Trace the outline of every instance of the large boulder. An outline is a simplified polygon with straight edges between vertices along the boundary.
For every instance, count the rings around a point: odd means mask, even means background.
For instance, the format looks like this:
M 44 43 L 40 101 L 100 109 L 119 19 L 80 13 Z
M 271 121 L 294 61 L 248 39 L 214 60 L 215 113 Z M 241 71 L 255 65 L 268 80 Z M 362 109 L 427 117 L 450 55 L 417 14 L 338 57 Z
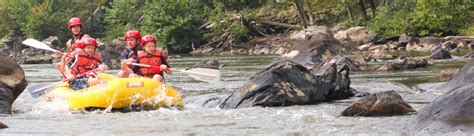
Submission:
M 444 41 L 442 37 L 423 37 L 425 38 L 420 38 L 420 39 L 417 45 L 421 48 L 418 48 L 417 51 L 432 51 L 438 48 L 443 42 Z
M 317 69 L 308 69 L 301 65 L 291 60 L 280 60 L 272 64 L 267 68 L 261 72 L 255 75 L 242 87 L 238 90 L 234 92 L 220 104 L 220 108 L 238 108 L 254 106 L 284 106 L 297 105 L 314 104 L 326 101 L 348 98 L 354 95 L 353 94 L 350 88 L 349 69 L 346 65 L 339 67 L 334 63 L 329 62 L 321 66 Z
M 454 131 L 459 130 L 466 131 L 472 133 L 474 132 L 474 101 L 472 100 L 474 97 L 474 63 L 469 63 L 459 70 L 457 74 L 441 88 L 448 92 L 440 96 L 424 107 L 419 112 L 413 124 L 410 124 L 410 128 L 417 131 L 426 130 L 449 131 Z
M 380 92 L 370 95 L 368 95 L 354 102 L 347 108 L 342 112 L 342 116 L 386 116 L 403 115 L 415 111 L 410 105 L 405 102 L 399 94 L 394 91 L 383 91 L 385 92 Z
M 329 29 L 325 27 L 316 27 L 314 31 L 312 31 L 312 38 L 307 40 L 296 40 L 293 42 L 293 46 L 291 47 L 289 52 L 279 57 L 285 59 L 290 59 L 308 68 L 314 67 L 318 65 L 331 60 L 336 56 L 341 55 L 348 58 L 353 60 L 355 64 L 360 65 L 366 65 L 366 61 L 360 52 L 356 47 L 352 46 L 347 46 L 342 44 L 332 36 Z M 301 39 L 302 37 L 298 38 L 294 36 L 297 39 Z
M 220 103 L 220 107 L 225 108 L 237 108 L 255 106 L 287 106 L 292 105 L 315 104 L 321 102 L 348 98 L 353 96 L 353 89 L 349 88 L 350 82 L 349 74 L 351 69 L 357 70 L 359 65 L 365 65 L 366 63 L 364 59 L 356 47 L 343 45 L 332 36 L 331 32 L 327 27 L 317 26 L 312 26 L 304 31 L 289 36 L 295 40 L 292 45 L 289 52 L 281 56 L 264 70 L 252 76 L 250 80 Z
M 348 30 L 338 31 L 335 35 L 334 33 L 334 38 L 335 38 L 345 45 L 356 46 L 368 43 L 374 39 L 375 37 L 375 33 L 371 32 L 367 29 L 364 27 L 354 27 L 347 29 Z
M 119 58 L 121 53 L 124 48 L 126 43 L 117 39 L 115 39 L 110 43 L 102 43 L 100 40 L 98 41 L 100 45 L 97 50 L 98 53 L 101 54 L 102 58 L 102 60 L 106 65 L 110 67 L 110 69 L 116 69 L 120 68 L 120 62 Z
M 21 67 L 17 64 L 11 61 L 1 52 L 0 53 L 0 114 L 10 114 L 11 112 L 11 106 L 16 99 L 23 91 L 26 87 L 27 85 L 27 81 L 25 80 L 25 76 L 24 72 Z

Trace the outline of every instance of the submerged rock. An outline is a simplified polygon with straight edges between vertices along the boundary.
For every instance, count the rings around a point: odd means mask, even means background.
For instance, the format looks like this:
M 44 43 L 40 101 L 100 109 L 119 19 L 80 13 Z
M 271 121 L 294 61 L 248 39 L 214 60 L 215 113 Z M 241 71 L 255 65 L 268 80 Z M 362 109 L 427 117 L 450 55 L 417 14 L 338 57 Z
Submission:
M 430 58 L 433 59 L 448 59 L 452 58 L 448 50 L 444 49 L 438 49 L 436 50 L 431 54 Z
M 342 112 L 342 116 L 387 116 L 402 115 L 416 111 L 412 107 L 405 102 L 399 94 L 394 91 L 383 91 L 385 92 L 380 92 L 370 95 L 368 95 L 354 102 L 347 108 Z
M 402 56 L 395 60 L 394 62 L 388 63 L 378 68 L 376 71 L 392 71 L 401 70 L 410 69 L 427 66 L 428 64 L 428 60 L 424 58 L 420 58 L 404 57 Z
M 449 81 L 440 88 L 448 92 L 440 96 L 430 103 L 421 109 L 419 113 L 414 121 L 414 123 L 409 125 L 409 128 L 416 131 L 426 130 L 449 131 L 454 131 L 458 130 L 470 132 L 474 132 L 474 101 L 472 100 L 474 97 L 474 63 L 469 63 L 459 70 L 459 72 Z
M 446 69 L 441 71 L 440 76 L 440 77 L 444 79 L 448 79 L 448 80 L 452 78 L 458 71 L 459 69 L 457 68 L 455 69 Z
M 194 68 L 206 68 L 215 69 L 219 69 L 220 65 L 219 66 L 219 61 L 215 58 L 210 59 L 212 58 L 204 60 L 203 60 L 197 63 L 189 69 Z
M 13 103 L 16 99 L 23 91 L 26 87 L 27 85 L 27 81 L 25 80 L 25 76 L 24 72 L 21 67 L 17 64 L 11 61 L 1 52 L 0 53 L 0 114 L 10 114 L 11 112 L 11 107 Z

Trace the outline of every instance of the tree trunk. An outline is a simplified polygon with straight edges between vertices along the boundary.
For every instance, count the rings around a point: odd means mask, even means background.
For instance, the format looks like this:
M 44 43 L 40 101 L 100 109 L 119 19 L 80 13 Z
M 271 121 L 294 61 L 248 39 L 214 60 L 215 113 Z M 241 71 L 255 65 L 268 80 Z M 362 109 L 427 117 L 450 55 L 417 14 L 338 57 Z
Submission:
M 368 20 L 367 15 L 366 8 L 365 7 L 364 0 L 359 0 L 359 4 L 362 12 L 363 21 L 367 21 Z
M 373 18 L 375 18 L 376 14 L 376 5 L 374 0 L 369 0 L 369 2 L 372 12 Z
M 307 14 L 309 18 L 309 23 L 310 25 L 314 25 L 314 19 L 312 6 L 310 0 L 305 0 L 308 6 L 308 14 Z
M 348 16 L 352 27 L 354 20 L 351 6 L 349 5 L 347 5 L 347 10 Z
M 306 18 L 304 12 L 304 8 L 300 5 L 302 5 L 302 1 L 300 0 L 295 0 L 293 4 L 295 5 L 297 12 L 298 15 L 302 25 L 303 25 L 304 28 L 307 28 Z

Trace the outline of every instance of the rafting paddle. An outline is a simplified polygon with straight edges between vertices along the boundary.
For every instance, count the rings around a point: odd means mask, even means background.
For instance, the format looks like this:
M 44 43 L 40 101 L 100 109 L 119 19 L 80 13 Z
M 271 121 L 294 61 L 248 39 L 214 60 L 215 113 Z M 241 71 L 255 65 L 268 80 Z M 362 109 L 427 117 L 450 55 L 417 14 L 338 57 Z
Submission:
M 50 51 L 61 54 L 62 55 L 68 55 L 67 53 L 59 51 L 50 47 L 44 43 L 41 42 L 35 39 L 30 39 L 32 38 L 28 39 L 27 39 L 22 42 L 24 44 L 31 47 L 41 49 Z M 62 71 L 61 74 L 64 77 L 62 78 L 66 78 L 66 76 Z
M 195 79 L 201 81 L 210 82 L 210 83 L 219 81 L 220 79 L 220 71 L 215 69 L 203 68 L 193 68 L 191 69 L 185 70 L 171 69 L 174 71 L 178 71 L 182 72 Z M 144 64 L 132 63 L 131 64 L 133 65 L 143 67 L 149 67 L 160 68 L 157 66 L 153 66 Z
M 46 44 L 34 39 L 30 39 L 32 38 L 28 39 L 27 39 L 22 42 L 24 44 L 28 46 L 40 49 L 51 51 L 57 53 L 59 53 L 63 55 L 67 55 L 67 53 L 62 52 L 52 48 L 47 45 Z
M 98 69 L 94 69 L 84 73 L 76 75 L 76 76 L 60 81 L 52 83 L 42 83 L 30 86 L 26 88 L 29 92 L 33 98 L 37 98 L 47 93 L 48 91 L 49 90 L 57 85 L 58 85 L 64 82 L 68 82 L 77 78 L 85 76 L 91 74 L 97 74 Z

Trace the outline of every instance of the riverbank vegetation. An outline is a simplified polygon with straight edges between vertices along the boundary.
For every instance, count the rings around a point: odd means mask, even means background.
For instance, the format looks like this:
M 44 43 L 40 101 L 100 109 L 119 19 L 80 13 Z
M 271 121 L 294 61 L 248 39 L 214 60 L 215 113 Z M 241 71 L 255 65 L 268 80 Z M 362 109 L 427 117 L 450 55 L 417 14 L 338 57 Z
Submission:
M 130 29 L 137 29 L 146 34 L 153 34 L 159 38 L 160 46 L 167 46 L 180 53 L 186 53 L 202 45 L 212 45 L 216 47 L 224 45 L 237 46 L 254 38 L 278 34 L 286 34 L 294 30 L 299 30 L 310 25 L 325 25 L 340 30 L 355 26 L 366 26 L 380 37 L 399 35 L 403 33 L 416 36 L 474 35 L 474 2 L 467 0 L 441 1 L 419 0 L 398 1 L 384 0 L 344 0 L 340 1 L 310 0 L 258 0 L 253 1 L 233 0 L 170 1 L 134 0 L 6 0 L 0 2 L 0 38 L 14 31 L 38 39 L 42 39 L 52 36 L 58 36 L 62 42 L 68 39 L 70 35 L 66 25 L 67 20 L 74 16 L 80 17 L 84 24 L 84 32 L 107 42 L 122 37 L 125 32 Z

